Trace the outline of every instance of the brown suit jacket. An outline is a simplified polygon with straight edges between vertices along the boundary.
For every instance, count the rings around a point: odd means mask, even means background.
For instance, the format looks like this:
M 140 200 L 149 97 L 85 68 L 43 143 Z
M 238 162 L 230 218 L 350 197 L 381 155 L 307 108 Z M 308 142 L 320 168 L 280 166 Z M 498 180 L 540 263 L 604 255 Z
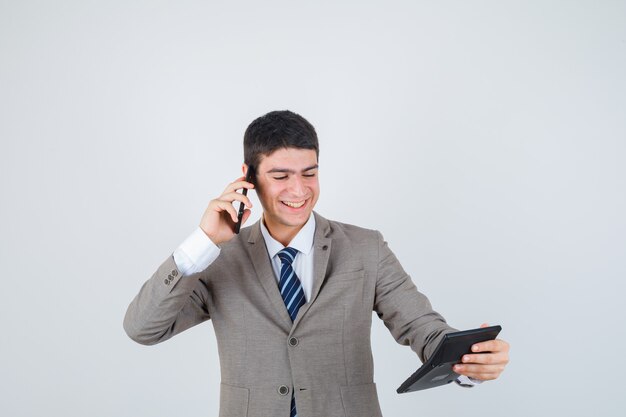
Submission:
M 172 257 L 168 257 L 143 287 L 128 308 L 123 327 L 132 339 L 143 344 L 156 344 L 211 318 L 217 339 L 221 370 L 220 417 L 276 417 L 289 415 L 291 395 L 294 391 L 299 417 L 381 417 L 373 375 L 373 364 L 370 341 L 372 311 L 376 311 L 398 343 L 411 346 L 423 361 L 429 356 L 443 334 L 454 330 L 432 308 L 427 298 L 420 293 L 378 232 L 327 220 L 316 213 L 316 228 L 314 242 L 314 284 L 310 300 L 302 306 L 295 321 L 291 321 L 278 289 L 258 221 L 222 246 L 220 255 L 207 269 L 199 273 L 182 277 Z

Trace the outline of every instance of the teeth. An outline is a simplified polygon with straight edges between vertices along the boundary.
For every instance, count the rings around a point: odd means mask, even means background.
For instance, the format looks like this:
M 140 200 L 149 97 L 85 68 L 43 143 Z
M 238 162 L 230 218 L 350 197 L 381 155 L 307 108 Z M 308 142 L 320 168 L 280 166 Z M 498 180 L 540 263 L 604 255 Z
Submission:
M 305 201 L 297 202 L 291 202 L 283 201 L 284 204 L 290 207 L 294 208 L 298 208 L 304 205 Z

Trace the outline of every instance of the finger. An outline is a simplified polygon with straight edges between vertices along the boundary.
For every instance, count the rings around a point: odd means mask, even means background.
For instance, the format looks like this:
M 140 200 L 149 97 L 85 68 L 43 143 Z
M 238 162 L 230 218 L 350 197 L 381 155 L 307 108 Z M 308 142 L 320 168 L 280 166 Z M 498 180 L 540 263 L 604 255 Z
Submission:
M 237 223 L 237 213 L 236 211 L 230 202 L 219 200 L 214 200 L 215 204 L 215 208 L 217 212 L 226 212 L 231 215 L 230 216 L 233 222 Z
M 508 355 L 504 353 L 493 353 L 471 354 L 466 354 L 461 358 L 461 362 L 465 364 L 504 364 L 508 363 Z
M 224 190 L 224 194 L 226 192 L 230 192 L 229 189 L 230 191 L 232 187 L 231 186 L 236 183 L 239 182 L 243 181 L 246 178 L 242 176 L 243 177 L 239 177 L 229 184 L 228 184 Z
M 455 365 L 453 369 L 456 373 L 478 379 L 483 380 L 489 380 L 497 378 L 501 374 L 504 369 L 503 365 L 470 365 L 465 364 L 461 365 Z
M 508 343 L 500 339 L 494 339 L 496 340 L 491 340 L 474 344 L 471 349 L 473 353 L 486 352 L 491 352 L 508 351 L 509 347 Z
M 488 323 L 484 323 L 480 325 L 480 328 L 484 328 L 489 327 L 489 324 Z
M 252 189 L 254 188 L 254 184 L 253 184 L 249 182 L 245 181 L 245 177 L 240 177 L 232 183 L 227 186 L 224 190 L 222 194 L 230 193 L 234 191 L 239 190 L 243 188 Z
M 249 198 L 240 193 L 236 192 L 230 192 L 232 193 L 224 194 L 218 198 L 218 200 L 223 201 L 225 201 L 231 203 L 235 201 L 242 202 L 246 205 L 247 208 L 251 208 L 252 204 Z

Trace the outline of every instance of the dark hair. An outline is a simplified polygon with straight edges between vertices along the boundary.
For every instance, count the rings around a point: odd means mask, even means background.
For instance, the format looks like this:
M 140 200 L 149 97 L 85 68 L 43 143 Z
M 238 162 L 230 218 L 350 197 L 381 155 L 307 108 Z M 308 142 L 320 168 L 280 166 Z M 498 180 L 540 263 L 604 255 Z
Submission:
M 289 147 L 315 150 L 319 159 L 319 147 L 317 135 L 313 126 L 305 119 L 301 116 L 293 112 L 286 110 L 282 111 L 273 111 L 262 116 L 254 120 L 247 128 L 244 135 L 244 161 L 248 166 L 252 166 L 258 169 L 258 165 L 262 155 L 266 156 L 279 149 Z

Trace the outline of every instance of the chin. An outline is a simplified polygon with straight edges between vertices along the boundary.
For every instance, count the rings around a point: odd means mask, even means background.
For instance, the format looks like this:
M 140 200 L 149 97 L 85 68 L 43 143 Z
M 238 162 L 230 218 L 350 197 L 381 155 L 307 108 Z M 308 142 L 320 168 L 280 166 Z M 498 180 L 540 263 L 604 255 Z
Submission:
M 286 225 L 290 226 L 295 227 L 303 226 L 307 222 L 309 218 L 311 213 L 310 212 L 308 213 L 303 213 L 296 216 L 285 216 L 281 217 L 281 222 Z
M 286 226 L 295 227 L 303 226 L 307 222 L 310 217 L 312 210 L 305 210 L 298 213 L 280 213 L 274 217 L 277 221 Z

